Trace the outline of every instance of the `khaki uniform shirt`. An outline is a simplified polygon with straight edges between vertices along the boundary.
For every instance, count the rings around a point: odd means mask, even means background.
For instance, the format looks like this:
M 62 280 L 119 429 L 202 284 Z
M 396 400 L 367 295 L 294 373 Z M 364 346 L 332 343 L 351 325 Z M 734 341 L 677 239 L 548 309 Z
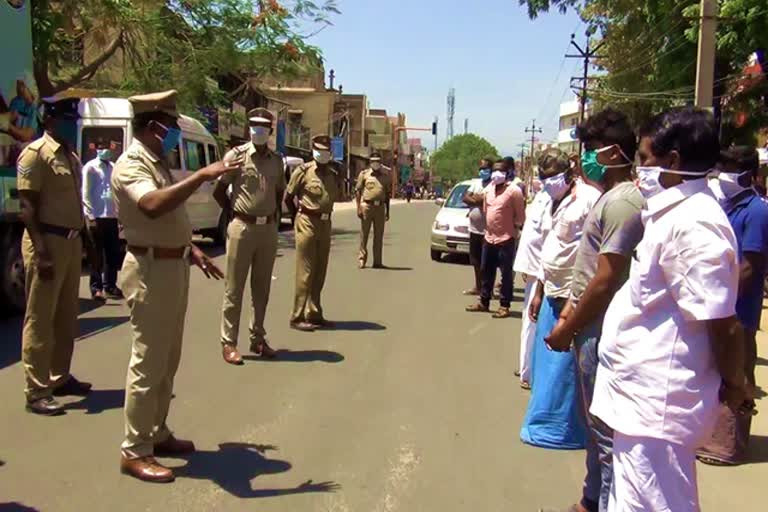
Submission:
M 171 186 L 174 182 L 166 163 L 135 138 L 130 147 L 116 162 L 111 179 L 113 195 L 118 213 L 118 217 L 123 226 L 125 238 L 129 245 L 144 247 L 178 248 L 191 244 L 192 228 L 185 207 L 181 206 L 153 220 L 140 210 L 138 204 L 141 198 L 147 193 Z
M 38 219 L 42 223 L 73 229 L 80 229 L 84 225 L 81 202 L 81 164 L 76 154 L 69 152 L 46 132 L 42 137 L 32 142 L 23 150 L 17 161 L 17 186 L 19 190 L 33 191 L 39 193 Z
M 298 167 L 292 175 L 287 188 L 288 194 L 299 196 L 299 205 L 308 210 L 320 213 L 332 213 L 334 205 L 340 194 L 339 174 L 328 165 L 324 172 L 319 170 L 316 162 L 312 161 Z
M 378 201 L 385 202 L 391 195 L 391 178 L 388 172 L 383 169 L 376 172 L 369 168 L 361 172 L 357 179 L 356 192 L 361 195 L 363 201 Z
M 256 217 L 273 215 L 277 210 L 277 197 L 278 191 L 284 191 L 286 186 L 282 158 L 275 152 L 268 150 L 265 156 L 260 156 L 251 142 L 230 150 L 224 157 L 225 161 L 234 160 L 238 155 L 246 154 L 245 163 L 240 170 L 223 175 L 220 180 L 223 184 L 233 186 L 230 198 L 234 212 Z

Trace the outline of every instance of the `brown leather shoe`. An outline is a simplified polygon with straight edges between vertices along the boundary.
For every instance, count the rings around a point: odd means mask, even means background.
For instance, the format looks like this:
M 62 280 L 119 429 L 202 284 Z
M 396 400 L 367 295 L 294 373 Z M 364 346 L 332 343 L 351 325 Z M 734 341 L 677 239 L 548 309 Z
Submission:
M 53 396 L 85 396 L 89 394 L 92 388 L 92 384 L 87 382 L 81 382 L 73 376 L 70 376 L 66 382 L 62 385 L 53 390 Z
M 159 442 L 154 444 L 154 451 L 156 455 L 164 456 L 165 455 L 179 455 L 192 453 L 196 451 L 194 443 L 188 440 L 181 440 L 176 438 L 171 434 L 165 441 Z
M 314 332 L 316 329 L 315 325 L 303 321 L 301 322 L 290 322 L 290 327 L 295 330 L 306 332 Z
M 223 344 L 222 353 L 223 358 L 226 363 L 234 365 L 243 365 L 243 359 L 236 346 L 229 344 Z
M 309 322 L 317 329 L 332 329 L 335 327 L 335 323 L 331 321 L 322 318 Z
M 478 302 L 465 308 L 466 312 L 485 312 L 485 313 L 489 312 L 489 306 L 483 304 Z
M 501 319 L 508 318 L 512 316 L 512 314 L 511 310 L 507 307 L 501 307 L 491 316 L 495 319 Z
M 270 359 L 275 359 L 277 356 L 277 351 L 270 347 L 265 340 L 260 342 L 252 343 L 250 349 L 253 353 L 259 357 Z
M 26 407 L 27 411 L 35 414 L 47 416 L 56 416 L 65 414 L 66 412 L 63 405 L 51 397 L 45 397 L 39 399 L 27 402 Z
M 133 459 L 129 459 L 122 455 L 120 466 L 121 473 L 128 475 L 143 481 L 155 483 L 168 483 L 175 481 L 175 476 L 172 470 L 158 463 L 153 456 L 149 456 Z

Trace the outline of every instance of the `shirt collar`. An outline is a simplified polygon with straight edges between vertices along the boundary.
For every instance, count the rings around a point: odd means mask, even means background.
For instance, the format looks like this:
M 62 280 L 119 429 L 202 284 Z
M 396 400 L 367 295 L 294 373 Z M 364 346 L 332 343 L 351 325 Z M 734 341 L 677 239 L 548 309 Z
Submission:
M 134 141 L 150 160 L 153 163 L 157 163 L 161 161 L 159 157 L 148 147 L 144 144 L 137 138 L 135 138 Z
M 61 148 L 61 144 L 58 142 L 46 131 L 47 132 L 44 132 L 43 138 L 45 139 L 46 143 L 50 145 L 54 152 L 56 152 Z
M 748 205 L 753 199 L 757 197 L 757 193 L 751 187 L 738 194 L 730 201 L 731 204 L 729 210 L 731 211 Z
M 666 209 L 681 202 L 695 194 L 708 190 L 708 185 L 706 177 L 698 179 L 684 181 L 680 184 L 674 187 L 665 190 L 647 200 L 647 210 L 649 215 L 653 216 Z

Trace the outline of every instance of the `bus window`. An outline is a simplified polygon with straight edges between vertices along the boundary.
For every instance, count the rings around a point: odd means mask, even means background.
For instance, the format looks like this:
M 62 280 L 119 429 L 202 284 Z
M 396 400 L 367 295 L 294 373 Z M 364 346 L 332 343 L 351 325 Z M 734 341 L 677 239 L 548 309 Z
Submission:
M 192 172 L 196 171 L 205 166 L 206 166 L 205 147 L 203 143 L 196 142 L 194 141 L 184 140 L 186 170 Z
M 124 150 L 124 129 L 120 127 L 84 127 L 81 134 L 82 142 L 80 154 L 81 160 L 84 164 L 97 157 L 96 153 L 97 145 L 101 143 L 107 144 L 112 153 L 112 161 L 115 162 Z
M 174 170 L 181 170 L 181 163 L 180 150 L 178 145 L 167 155 L 168 165 L 169 163 L 169 169 Z
M 208 151 L 209 163 L 211 163 L 215 162 L 219 160 L 218 153 L 216 146 L 214 145 L 209 144 L 208 147 Z

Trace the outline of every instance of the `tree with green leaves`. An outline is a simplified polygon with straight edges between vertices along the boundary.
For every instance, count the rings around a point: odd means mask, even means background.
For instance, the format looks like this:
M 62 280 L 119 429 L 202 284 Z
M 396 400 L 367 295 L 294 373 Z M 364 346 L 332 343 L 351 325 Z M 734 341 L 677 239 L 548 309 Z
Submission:
M 655 112 L 673 106 L 689 104 L 693 102 L 697 54 L 700 0 L 518 0 L 527 8 L 531 19 L 552 9 L 563 12 L 569 9 L 576 10 L 591 32 L 603 44 L 597 66 L 607 73 L 592 77 L 587 89 L 599 108 L 609 104 L 621 109 L 639 124 Z M 767 80 L 743 93 L 739 93 L 738 86 L 742 70 L 752 52 L 768 49 L 768 4 L 763 0 L 721 0 L 717 40 L 715 97 L 728 99 L 723 118 L 730 122 L 738 112 L 749 112 L 749 121 L 738 127 L 732 122 L 725 126 L 726 138 L 735 140 L 754 133 L 756 127 L 768 124 L 768 106 L 765 101 L 768 90 Z
M 321 61 L 321 51 L 307 42 L 308 36 L 330 25 L 332 15 L 339 13 L 335 0 L 316 2 L 305 0 L 279 1 L 275 0 L 31 0 L 33 19 L 34 70 L 41 96 L 47 96 L 74 87 L 84 87 L 123 94 L 167 88 L 179 88 L 181 103 L 189 105 L 216 104 L 222 101 L 209 79 L 228 74 L 241 77 L 244 83 L 249 77 L 267 75 L 290 76 L 316 69 Z M 118 72 L 106 72 L 110 67 Z
M 480 160 L 484 158 L 500 159 L 498 150 L 487 140 L 474 134 L 464 134 L 456 136 L 445 142 L 431 155 L 431 163 L 434 174 L 452 183 L 476 177 Z

